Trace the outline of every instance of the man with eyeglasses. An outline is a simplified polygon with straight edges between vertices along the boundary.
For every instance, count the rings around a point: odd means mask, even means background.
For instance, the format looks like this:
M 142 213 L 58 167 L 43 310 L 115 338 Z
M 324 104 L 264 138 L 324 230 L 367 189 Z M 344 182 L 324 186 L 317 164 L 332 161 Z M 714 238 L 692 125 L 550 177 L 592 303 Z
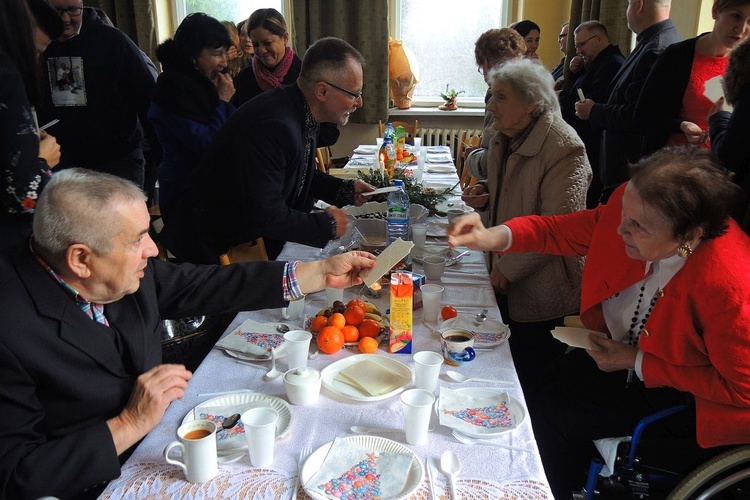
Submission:
M 143 188 L 145 164 L 142 146 L 144 128 L 148 133 L 152 147 L 157 145 L 146 117 L 155 80 L 140 51 L 127 35 L 103 22 L 92 8 L 84 7 L 82 0 L 50 0 L 50 5 L 59 13 L 64 25 L 63 35 L 49 45 L 44 54 L 44 67 L 51 77 L 45 79 L 43 107 L 38 111 L 40 124 L 55 119 L 61 120 L 53 129 L 63 152 L 59 168 L 79 167 L 110 173 L 131 180 Z M 63 65 L 69 70 L 68 85 L 58 85 L 56 74 Z
M 657 58 L 666 47 L 682 39 L 670 17 L 671 0 L 629 0 L 626 13 L 629 28 L 636 34 L 636 45 L 613 80 L 608 90 L 608 96 L 605 101 L 597 101 L 588 95 L 586 101 L 575 103 L 576 115 L 583 120 L 588 120 L 593 129 L 602 131 L 600 162 L 600 175 L 604 188 L 599 202 L 605 203 L 616 187 L 628 179 L 628 163 L 634 163 L 640 159 L 644 150 L 644 142 L 648 139 L 633 125 L 633 115 L 637 101 L 652 66 Z
M 202 163 L 186 181 L 175 210 L 178 215 L 161 233 L 163 243 L 180 260 L 198 263 L 217 263 L 220 256 L 231 247 L 263 237 L 269 259 L 275 259 L 287 241 L 323 248 L 331 239 L 343 236 L 348 224 L 347 213 L 341 207 L 350 204 L 360 205 L 365 201 L 361 193 L 373 190 L 372 186 L 360 180 L 342 180 L 321 171 L 315 166 L 315 150 L 318 145 L 318 132 L 322 123 L 347 124 L 350 115 L 363 105 L 363 57 L 353 46 L 338 38 L 324 38 L 314 43 L 305 53 L 298 82 L 266 91 L 241 106 L 225 123 L 217 134 Z M 323 211 L 311 212 L 316 198 L 332 205 Z
M 624 62 L 624 57 L 617 46 L 610 44 L 606 27 L 598 21 L 587 21 L 576 27 L 574 33 L 576 53 L 582 59 L 586 72 L 577 77 L 570 90 L 561 92 L 559 97 L 562 115 L 566 122 L 576 130 L 586 146 L 587 155 L 594 174 L 587 196 L 587 208 L 592 208 L 596 206 L 602 190 L 598 166 L 601 132 L 591 128 L 590 124 L 576 116 L 575 104 L 579 99 L 579 89 L 586 98 L 599 102 L 606 100 L 608 87 Z
M 560 33 L 558 36 L 558 43 L 563 56 L 559 64 L 552 69 L 552 75 L 556 83 L 561 80 L 564 74 L 564 69 L 567 50 L 567 46 L 568 32 L 569 23 L 566 22 L 562 25 Z

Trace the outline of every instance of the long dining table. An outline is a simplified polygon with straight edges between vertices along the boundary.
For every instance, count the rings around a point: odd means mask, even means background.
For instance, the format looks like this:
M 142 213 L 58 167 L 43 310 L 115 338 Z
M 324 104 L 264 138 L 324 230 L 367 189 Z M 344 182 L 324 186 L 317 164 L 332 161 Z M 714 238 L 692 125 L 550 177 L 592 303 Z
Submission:
M 455 389 L 469 387 L 492 389 L 495 384 L 478 382 L 456 383 L 445 374 L 451 368 L 467 376 L 511 381 L 513 386 L 501 388 L 520 405 L 517 427 L 494 436 L 492 441 L 511 448 L 479 444 L 470 445 L 457 441 L 450 428 L 438 424 L 438 416 L 432 415 L 432 428 L 426 444 L 417 446 L 406 444 L 402 403 L 397 395 L 377 401 L 356 401 L 324 386 L 316 403 L 309 406 L 291 406 L 290 430 L 276 441 L 272 466 L 253 468 L 246 454 L 234 462 L 220 464 L 218 475 L 208 482 L 194 484 L 186 481 L 181 470 L 165 461 L 163 451 L 166 445 L 176 439 L 176 430 L 198 405 L 219 395 L 233 393 L 270 395 L 287 401 L 282 377 L 267 381 L 263 377 L 270 368 L 269 362 L 243 363 L 219 349 L 213 349 L 194 373 L 184 398 L 171 403 L 159 425 L 148 434 L 123 466 L 121 476 L 109 484 L 101 497 L 109 499 L 164 498 L 232 498 L 283 499 L 308 498 L 298 478 L 304 450 L 315 450 L 339 437 L 352 436 L 352 425 L 391 429 L 374 435 L 396 441 L 410 449 L 426 468 L 430 464 L 433 471 L 433 489 L 426 473 L 411 499 L 451 499 L 448 478 L 440 469 L 440 458 L 444 451 L 453 450 L 463 463 L 457 481 L 457 494 L 464 499 L 552 499 L 507 341 L 487 351 L 478 351 L 474 360 L 459 367 L 442 365 L 436 395 L 444 388 Z M 447 268 L 439 283 L 445 287 L 440 304 L 454 306 L 459 312 L 459 318 L 469 318 L 487 308 L 488 320 L 502 321 L 481 252 L 470 251 L 456 263 Z M 437 323 L 425 323 L 421 307 L 413 312 L 413 352 L 428 350 L 440 353 L 440 317 Z M 228 335 L 249 319 L 262 323 L 291 323 L 282 319 L 280 309 L 240 312 L 223 335 Z M 320 249 L 287 242 L 278 260 L 311 260 L 323 258 Z M 312 356 L 307 365 L 320 370 L 333 363 L 360 353 L 357 349 L 345 348 L 334 354 Z M 372 301 L 384 312 L 389 308 L 388 287 L 379 299 L 366 296 L 364 285 L 344 290 L 344 303 L 356 297 Z M 307 317 L 328 306 L 325 290 L 307 295 L 304 312 Z M 375 355 L 391 358 L 414 370 L 412 354 L 387 353 L 385 341 Z M 428 237 L 427 246 L 434 251 L 441 251 L 446 245 L 445 236 L 439 234 Z M 276 361 L 280 370 L 286 370 L 286 358 Z M 422 273 L 422 266 L 415 260 L 412 271 Z M 438 181 L 452 181 L 441 173 Z M 446 219 L 433 218 L 427 220 L 440 223 Z M 314 338 L 310 350 L 316 351 Z

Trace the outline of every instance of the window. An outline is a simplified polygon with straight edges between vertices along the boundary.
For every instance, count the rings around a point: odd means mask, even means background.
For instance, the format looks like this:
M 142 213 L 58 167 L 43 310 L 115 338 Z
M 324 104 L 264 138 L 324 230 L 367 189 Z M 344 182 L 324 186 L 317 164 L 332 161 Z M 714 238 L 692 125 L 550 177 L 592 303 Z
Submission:
M 284 0 L 174 0 L 176 22 L 175 27 L 183 20 L 186 15 L 197 12 L 203 12 L 221 21 L 228 20 L 237 23 L 248 18 L 251 13 L 256 10 L 262 8 L 274 8 L 280 12 L 287 18 L 283 8 Z
M 474 53 L 474 45 L 478 37 L 488 29 L 506 26 L 508 2 L 504 0 L 466 0 L 459 2 L 452 0 L 393 0 L 392 7 L 393 11 L 391 31 L 395 39 L 403 40 L 405 44 L 417 57 L 420 70 L 420 81 L 415 88 L 414 105 L 434 105 L 442 102 L 440 95 L 448 85 L 458 91 L 465 91 L 459 99 L 462 105 L 483 107 L 487 86 L 482 75 L 478 74 Z

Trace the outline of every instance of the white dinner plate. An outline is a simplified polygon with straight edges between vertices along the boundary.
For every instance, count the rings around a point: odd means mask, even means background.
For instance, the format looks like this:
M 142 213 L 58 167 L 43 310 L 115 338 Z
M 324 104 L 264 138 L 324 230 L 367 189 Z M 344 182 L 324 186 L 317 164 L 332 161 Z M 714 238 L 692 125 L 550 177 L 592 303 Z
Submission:
M 448 190 L 451 190 L 454 186 L 453 184 L 443 183 L 429 182 L 425 182 L 423 185 L 424 188 L 431 189 L 439 193 L 442 193 Z
M 376 145 L 361 145 L 352 151 L 355 153 L 360 154 L 373 154 L 378 152 L 380 148 Z
M 438 153 L 449 152 L 450 148 L 447 146 L 443 146 L 439 145 L 437 146 L 427 146 L 427 152 L 430 153 Z
M 182 424 L 198 419 L 204 419 L 211 420 L 220 425 L 225 418 L 235 413 L 241 413 L 255 407 L 269 407 L 275 410 L 279 416 L 277 423 L 277 440 L 286 437 L 289 433 L 293 419 L 292 407 L 285 401 L 277 397 L 261 393 L 250 393 L 244 392 L 225 395 L 210 399 L 201 403 L 188 412 L 182 420 Z M 217 433 L 217 450 L 226 454 L 234 450 L 240 451 L 248 449 L 244 433 L 244 427 L 241 420 L 233 428 L 228 430 L 220 429 Z M 226 410 L 226 415 L 210 411 L 213 408 Z
M 513 420 L 513 424 L 508 427 L 499 427 L 492 429 L 487 429 L 478 425 L 469 425 L 459 418 L 455 418 L 455 424 L 451 424 L 452 419 L 445 422 L 441 422 L 441 424 L 458 431 L 467 436 L 479 438 L 490 438 L 513 430 L 520 426 L 526 417 L 526 411 L 523 405 L 517 400 L 505 392 L 488 388 L 474 387 L 465 387 L 467 388 L 450 389 L 455 393 L 461 393 L 468 396 L 482 398 L 489 398 L 493 400 L 497 403 L 501 402 L 504 395 L 508 397 L 507 405 Z M 460 411 L 473 410 L 466 417 L 474 420 L 480 413 L 475 407 L 471 409 L 458 407 L 454 408 L 444 406 L 438 397 L 436 409 L 437 408 L 438 418 L 443 410 L 462 412 Z
M 450 164 L 436 164 L 427 164 L 425 167 L 425 173 L 446 174 L 456 174 L 456 170 L 454 166 Z
M 424 478 L 424 468 L 422 463 L 414 452 L 402 444 L 386 438 L 367 435 L 359 435 L 340 438 L 374 452 L 387 453 L 401 453 L 411 455 L 412 461 L 407 474 L 407 480 L 401 492 L 394 500 L 406 499 L 418 489 Z M 329 442 L 314 451 L 306 460 L 299 473 L 300 481 L 303 487 L 321 468 L 333 443 Z M 309 488 L 305 488 L 305 493 L 315 499 L 323 499 L 327 498 L 316 490 L 313 484 Z
M 447 230 L 449 224 L 447 220 L 443 220 L 439 221 L 427 221 L 427 236 L 439 238 L 447 236 Z
M 478 326 L 473 323 L 473 315 L 466 316 L 460 315 L 454 318 L 451 318 L 445 321 L 440 325 L 439 330 L 443 331 L 449 328 L 456 328 L 470 331 L 474 337 L 476 347 L 484 347 L 488 348 L 497 346 L 507 342 L 511 334 L 508 326 L 495 319 L 487 319 Z
M 435 212 L 445 215 L 450 210 L 463 210 L 464 214 L 472 213 L 475 210 L 473 208 L 467 205 L 462 201 L 460 196 L 451 196 L 438 202 L 435 206 Z
M 462 260 L 464 256 L 456 257 L 461 253 L 457 250 L 449 247 L 435 246 L 427 246 L 424 250 L 420 251 L 419 249 L 415 248 L 411 258 L 418 263 L 423 264 L 423 260 L 425 256 L 434 255 L 442 256 L 446 258 L 446 267 L 450 267 L 456 264 Z
M 323 369 L 321 373 L 323 386 L 327 389 L 345 398 L 357 401 L 369 402 L 383 400 L 398 394 L 411 384 L 413 378 L 413 374 L 410 368 L 404 364 L 393 359 L 375 354 L 359 354 L 353 356 L 347 357 L 333 363 Z M 401 375 L 407 380 L 404 384 L 384 394 L 373 396 L 368 395 L 356 388 L 343 382 L 334 379 L 340 371 L 348 367 L 365 360 L 369 360 L 376 363 Z

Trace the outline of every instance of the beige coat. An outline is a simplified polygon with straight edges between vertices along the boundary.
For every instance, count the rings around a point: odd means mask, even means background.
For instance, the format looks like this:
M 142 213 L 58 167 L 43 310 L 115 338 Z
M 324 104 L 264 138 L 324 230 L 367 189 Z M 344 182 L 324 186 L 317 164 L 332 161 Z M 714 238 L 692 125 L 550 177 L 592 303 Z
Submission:
M 501 165 L 508 140 L 498 131 L 490 142 L 487 186 L 490 194 L 489 223 L 494 226 L 518 216 L 563 214 L 585 209 L 586 193 L 593 174 L 583 144 L 574 130 L 564 122 L 559 113 L 548 112 L 541 115 L 530 134 L 517 151 L 509 156 L 505 165 Z M 541 321 L 578 313 L 580 306 L 580 291 L 584 257 L 564 257 L 532 253 L 488 254 L 491 279 L 496 287 L 500 280 L 499 271 L 510 283 L 507 289 L 510 316 L 513 320 L 521 322 Z

